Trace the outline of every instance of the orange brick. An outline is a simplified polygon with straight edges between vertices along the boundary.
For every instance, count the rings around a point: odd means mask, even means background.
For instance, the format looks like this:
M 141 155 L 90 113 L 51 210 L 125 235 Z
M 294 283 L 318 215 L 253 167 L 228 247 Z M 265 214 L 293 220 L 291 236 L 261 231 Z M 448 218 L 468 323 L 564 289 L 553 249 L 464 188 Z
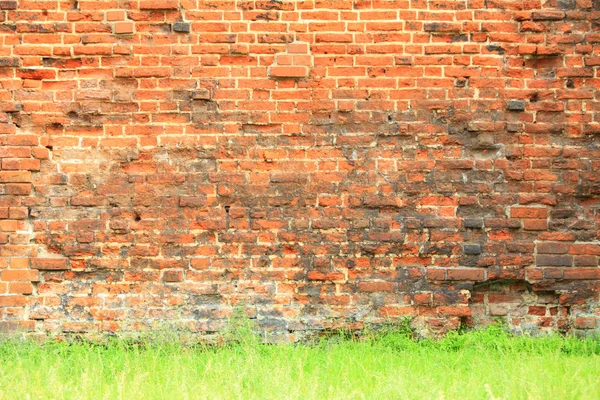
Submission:
M 309 52 L 309 47 L 308 43 L 291 43 L 287 45 L 287 53 L 305 54 Z
M 38 275 L 38 271 L 26 270 L 12 270 L 6 269 L 8 270 L 3 270 L 0 276 L 2 280 L 7 281 L 36 281 L 39 279 Z
M 0 171 L 0 183 L 26 183 L 31 182 L 31 172 L 27 171 Z
M 300 66 L 273 66 L 269 68 L 269 76 L 276 78 L 305 78 L 308 74 L 308 68 Z
M 293 56 L 288 54 L 280 54 L 276 55 L 276 63 L 279 65 L 283 66 L 288 65 L 292 65 L 293 61 Z
M 179 0 L 140 0 L 140 10 L 174 10 L 178 9 L 179 5 Z
M 67 264 L 66 259 L 42 258 L 35 258 L 31 260 L 33 269 L 42 270 L 67 270 L 68 268 Z
M 312 56 L 308 55 L 294 55 L 293 58 L 293 64 L 297 66 L 311 66 L 312 62 Z
M 124 22 L 116 22 L 114 26 L 114 33 L 117 34 L 133 34 L 135 26 L 133 22 L 126 21 Z
M 26 258 L 12 258 L 10 261 L 10 268 L 13 269 L 28 269 L 30 265 L 30 259 Z
M 124 10 L 108 10 L 110 11 L 106 11 L 106 19 L 111 22 L 114 21 L 122 21 L 126 19 L 126 14 Z
M 9 285 L 8 292 L 10 294 L 24 294 L 28 295 L 33 293 L 33 285 L 29 283 L 15 283 L 11 282 Z
M 21 307 L 26 305 L 27 301 L 26 297 L 21 295 L 0 295 L 0 307 Z

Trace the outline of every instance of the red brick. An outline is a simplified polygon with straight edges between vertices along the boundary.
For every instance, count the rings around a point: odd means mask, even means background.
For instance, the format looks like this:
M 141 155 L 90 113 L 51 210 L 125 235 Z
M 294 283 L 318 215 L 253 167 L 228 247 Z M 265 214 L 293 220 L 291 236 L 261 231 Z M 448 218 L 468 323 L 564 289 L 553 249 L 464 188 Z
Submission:
M 512 207 L 510 214 L 512 218 L 540 219 L 546 219 L 548 215 L 548 212 L 546 208 L 534 207 Z
M 523 230 L 543 231 L 547 229 L 548 225 L 547 221 L 545 220 L 536 219 L 530 220 L 531 219 L 527 219 L 523 220 Z
M 427 278 L 430 280 L 445 280 L 446 276 L 446 270 L 444 269 L 433 269 L 429 268 L 431 269 L 427 269 Z
M 577 266 L 596 266 L 600 265 L 598 258 L 599 257 L 593 256 L 584 255 L 582 256 L 575 256 L 574 259 L 574 265 Z
M 578 329 L 594 329 L 597 327 L 598 323 L 597 318 L 593 317 L 577 317 L 575 321 L 575 327 Z
M 570 254 L 589 255 L 600 256 L 600 244 L 592 243 L 577 243 L 569 245 L 568 253 Z
M 313 271 L 309 271 L 306 277 L 310 280 L 321 281 L 345 281 L 345 275 L 341 272 L 331 271 L 327 272 Z
M 595 268 L 575 268 L 565 269 L 564 274 L 564 279 L 589 280 L 600 280 L 600 268 Z
M 431 304 L 432 300 L 432 296 L 431 293 L 417 293 L 413 295 L 413 297 L 415 304 L 419 305 L 426 304 Z
M 485 274 L 484 270 L 480 269 L 459 268 L 451 268 L 447 270 L 448 280 L 460 280 L 475 281 L 479 281 L 484 280 Z
M 397 284 L 393 282 L 359 282 L 358 287 L 359 292 L 392 292 L 396 290 Z
M 545 10 L 543 11 L 534 11 L 532 14 L 532 19 L 535 20 L 560 20 L 564 18 L 566 14 L 562 11 L 554 10 Z
M 547 308 L 544 306 L 529 306 L 528 313 L 529 315 L 544 316 L 545 316 L 547 312 Z
M 465 305 L 463 306 L 444 306 L 438 307 L 438 312 L 440 315 L 447 316 L 447 315 L 452 316 L 468 317 L 472 315 L 471 308 Z

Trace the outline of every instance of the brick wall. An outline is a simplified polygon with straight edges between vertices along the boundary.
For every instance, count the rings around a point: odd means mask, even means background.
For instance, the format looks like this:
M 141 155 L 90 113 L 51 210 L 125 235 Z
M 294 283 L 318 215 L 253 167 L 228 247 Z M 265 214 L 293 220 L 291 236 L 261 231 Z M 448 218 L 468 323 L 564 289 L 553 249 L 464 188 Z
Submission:
M 47 0 L 0 0 L 0 328 L 35 334 L 121 332 L 149 329 L 173 323 L 204 334 L 220 330 L 235 306 L 242 306 L 263 329 L 295 338 L 314 331 L 383 322 L 406 316 L 425 334 L 468 325 L 485 325 L 500 317 L 516 330 L 600 331 L 600 94 L 600 0 L 255 0 Z

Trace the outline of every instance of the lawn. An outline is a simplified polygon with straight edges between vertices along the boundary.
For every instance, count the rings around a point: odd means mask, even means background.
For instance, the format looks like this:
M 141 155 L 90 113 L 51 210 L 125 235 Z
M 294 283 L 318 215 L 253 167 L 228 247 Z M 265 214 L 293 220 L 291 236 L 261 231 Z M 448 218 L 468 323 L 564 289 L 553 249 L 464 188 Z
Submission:
M 600 339 L 579 339 L 558 337 L 513 337 L 498 327 L 461 334 L 453 333 L 441 340 L 415 340 L 401 332 L 373 335 L 358 340 L 340 337 L 325 339 L 312 344 L 294 345 L 262 345 L 246 334 L 241 342 L 220 346 L 182 345 L 174 341 L 148 340 L 140 344 L 116 340 L 102 345 L 79 342 L 71 343 L 48 341 L 42 344 L 27 341 L 5 340 L 0 344 L 0 398 L 9 399 L 327 399 L 600 399 Z

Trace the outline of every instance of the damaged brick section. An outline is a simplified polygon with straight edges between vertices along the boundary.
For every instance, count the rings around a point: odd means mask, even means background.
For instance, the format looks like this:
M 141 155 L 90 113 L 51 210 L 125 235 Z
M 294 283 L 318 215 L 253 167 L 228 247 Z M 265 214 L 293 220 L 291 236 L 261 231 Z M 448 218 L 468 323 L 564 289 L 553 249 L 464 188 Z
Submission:
M 514 330 L 536 332 L 552 330 L 585 334 L 600 333 L 600 117 L 597 93 L 600 37 L 596 1 L 509 2 L 305 1 L 225 1 L 143 0 L 98 7 L 90 3 L 0 1 L 0 201 L 0 330 L 25 330 L 33 335 L 118 333 L 177 325 L 203 335 L 222 330 L 234 307 L 241 306 L 265 331 L 290 341 L 333 328 L 356 329 L 408 316 L 423 335 L 442 333 L 461 326 L 483 326 L 501 317 Z

